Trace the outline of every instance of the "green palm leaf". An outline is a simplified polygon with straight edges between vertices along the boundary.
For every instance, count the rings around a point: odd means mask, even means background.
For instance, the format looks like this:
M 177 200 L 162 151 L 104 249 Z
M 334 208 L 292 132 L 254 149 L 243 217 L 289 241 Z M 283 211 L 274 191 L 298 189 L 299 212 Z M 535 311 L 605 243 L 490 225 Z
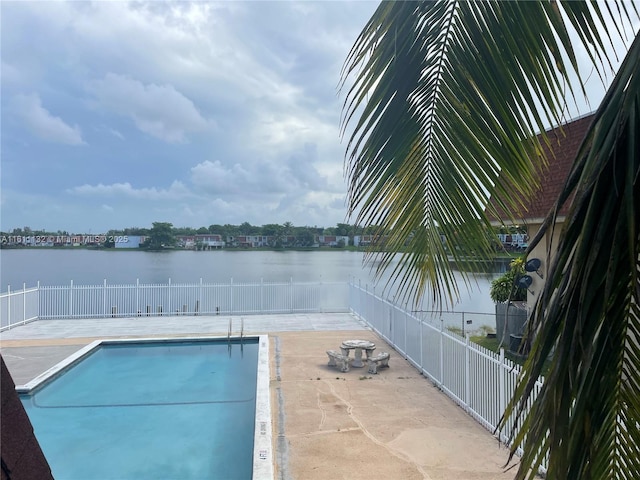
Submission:
M 548 124 L 562 123 L 566 97 L 585 93 L 580 80 L 574 92 L 571 79 L 580 75 L 567 25 L 571 26 L 603 79 L 609 66 L 608 44 L 613 43 L 604 19 L 615 18 L 615 34 L 624 35 L 630 24 L 628 2 L 606 2 L 602 11 L 592 2 L 383 2 L 358 37 L 345 63 L 341 82 L 347 92 L 343 110 L 342 132 L 348 139 L 346 161 L 350 212 L 359 223 L 379 225 L 379 233 L 388 235 L 387 252 L 380 253 L 379 276 L 390 266 L 397 250 L 403 252 L 391 278 L 406 295 L 418 298 L 429 291 L 432 302 L 452 305 L 459 291 L 448 259 L 450 255 L 461 271 L 467 271 L 470 256 L 490 258 L 487 214 L 518 210 L 518 202 L 533 189 L 540 148 L 534 135 Z M 512 425 L 513 451 L 525 446 L 518 478 L 532 478 L 547 455 L 549 478 L 640 478 L 639 427 L 640 386 L 639 307 L 639 164 L 638 44 L 636 40 L 598 113 L 558 203 L 558 208 L 577 191 L 544 289 L 530 325 L 537 337 L 515 394 L 500 426 Z M 526 409 L 544 361 L 553 353 L 553 367 L 530 412 Z M 552 211 L 533 245 L 555 222 Z M 485 213 L 490 196 L 498 208 Z
M 388 235 L 387 253 L 381 253 L 378 274 L 382 274 L 399 250 L 405 251 L 392 276 L 407 294 L 420 296 L 429 285 L 433 302 L 452 304 L 459 292 L 448 261 L 451 255 L 460 271 L 469 271 L 469 256 L 491 256 L 491 247 L 486 231 L 490 227 L 485 210 L 489 197 L 504 199 L 497 205 L 508 212 L 536 185 L 531 153 L 539 150 L 534 133 L 549 123 L 559 123 L 564 105 L 565 85 L 571 86 L 569 72 L 561 68 L 566 57 L 572 71 L 578 70 L 574 52 L 558 6 L 552 2 L 424 2 L 383 2 L 360 34 L 345 63 L 341 82 L 352 79 L 344 103 L 343 132 L 350 126 L 354 128 L 348 136 L 346 170 L 349 181 L 349 212 L 360 223 L 379 226 L 379 234 Z M 595 55 L 603 55 L 597 29 L 600 15 L 590 16 L 586 4 L 571 1 L 564 9 L 586 42 L 594 42 Z M 509 181 L 499 183 L 499 176 Z
M 577 193 L 564 226 L 556 255 L 530 325 L 537 338 L 513 400 L 505 415 L 505 421 L 514 410 L 521 417 L 545 361 L 551 354 L 553 359 L 551 369 L 534 406 L 518 432 L 512 431 L 516 441 L 512 450 L 524 444 L 523 464 L 537 464 L 546 452 L 538 448 L 543 437 L 551 452 L 548 474 L 550 478 L 640 479 L 640 431 L 637 423 L 640 418 L 640 347 L 637 340 L 640 332 L 640 262 L 640 35 L 635 41 L 592 124 L 555 211 L 559 209 L 572 191 Z M 549 222 L 538 234 L 533 244 L 542 238 L 554 222 Z M 520 478 L 533 478 L 536 470 L 530 470 Z

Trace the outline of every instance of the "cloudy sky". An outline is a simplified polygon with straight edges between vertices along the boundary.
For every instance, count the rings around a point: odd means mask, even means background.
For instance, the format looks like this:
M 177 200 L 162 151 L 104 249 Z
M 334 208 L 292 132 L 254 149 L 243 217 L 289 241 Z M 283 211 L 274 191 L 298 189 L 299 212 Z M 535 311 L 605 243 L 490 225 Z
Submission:
M 376 7 L 378 2 L 153 2 L 145 3 L 105 2 L 2 2 L 2 100 L 1 229 L 5 231 L 18 227 L 95 233 L 132 226 L 149 227 L 153 221 L 168 221 L 177 226 L 207 226 L 211 224 L 270 223 L 329 226 L 345 221 L 344 145 L 339 136 L 341 100 L 337 88 L 342 64 L 355 38 Z
M 148 227 L 156 220 L 191 227 L 248 222 L 254 225 L 273 223 L 330 227 L 347 220 L 345 203 L 346 185 L 343 173 L 344 146 L 339 134 L 341 100 L 337 90 L 341 66 L 355 38 L 378 4 L 368 1 L 147 2 L 1 2 L 2 49 L 1 198 L 0 230 L 9 231 L 17 227 L 90 233 L 135 226 Z M 604 90 L 595 78 L 595 106 Z

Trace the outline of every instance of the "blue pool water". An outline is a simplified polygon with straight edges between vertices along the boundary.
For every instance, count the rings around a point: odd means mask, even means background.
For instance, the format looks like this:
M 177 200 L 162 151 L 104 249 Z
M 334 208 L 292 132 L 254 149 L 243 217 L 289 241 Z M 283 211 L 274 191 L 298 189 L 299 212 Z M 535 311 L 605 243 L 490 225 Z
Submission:
M 87 357 L 35 392 L 21 397 L 38 439 L 56 480 L 159 479 L 213 479 L 230 480 L 251 479 L 254 443 L 258 340 L 250 339 L 229 344 L 225 341 L 155 342 L 102 345 Z

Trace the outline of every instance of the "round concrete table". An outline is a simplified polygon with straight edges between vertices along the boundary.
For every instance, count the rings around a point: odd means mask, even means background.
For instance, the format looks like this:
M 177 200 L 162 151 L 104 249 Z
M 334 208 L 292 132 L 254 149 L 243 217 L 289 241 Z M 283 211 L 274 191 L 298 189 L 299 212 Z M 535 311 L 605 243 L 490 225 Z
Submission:
M 342 354 L 348 357 L 350 350 L 354 350 L 354 360 L 352 364 L 353 367 L 363 367 L 364 365 L 362 361 L 362 351 L 364 350 L 366 354 L 366 358 L 369 359 L 376 347 L 374 343 L 370 341 L 364 340 L 344 340 L 341 346 Z

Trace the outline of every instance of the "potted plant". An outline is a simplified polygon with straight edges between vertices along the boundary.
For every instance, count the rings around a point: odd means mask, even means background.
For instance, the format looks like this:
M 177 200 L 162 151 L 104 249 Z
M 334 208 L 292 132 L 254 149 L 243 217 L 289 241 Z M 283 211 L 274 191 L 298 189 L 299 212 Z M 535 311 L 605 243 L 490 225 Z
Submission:
M 501 276 L 493 281 L 490 288 L 490 298 L 496 303 L 496 328 L 497 336 L 500 340 L 500 346 L 507 342 L 510 346 L 510 350 L 517 350 L 522 336 L 527 318 L 526 302 L 527 294 L 527 289 L 519 286 L 518 281 L 525 273 L 525 262 L 523 258 L 518 258 L 511 261 L 508 270 Z M 516 339 L 517 345 L 513 346 L 511 340 Z

